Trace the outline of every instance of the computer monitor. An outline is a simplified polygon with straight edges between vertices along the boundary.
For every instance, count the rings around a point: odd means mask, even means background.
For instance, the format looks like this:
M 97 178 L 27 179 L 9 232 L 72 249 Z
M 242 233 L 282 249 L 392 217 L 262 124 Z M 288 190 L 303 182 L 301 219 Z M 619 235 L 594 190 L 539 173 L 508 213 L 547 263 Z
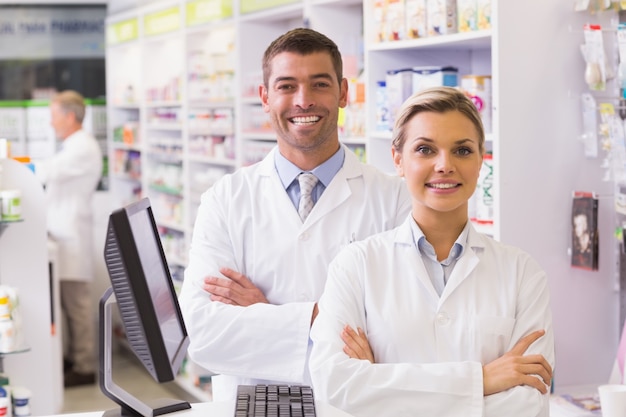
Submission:
M 145 198 L 115 211 L 110 214 L 104 251 L 104 257 L 111 284 L 100 300 L 100 359 L 99 380 L 101 391 L 108 397 L 120 405 L 121 409 L 107 411 L 105 415 L 155 416 L 190 408 L 190 404 L 185 401 L 170 399 L 151 399 L 147 402 L 142 401 L 114 383 L 112 372 L 112 305 L 117 304 L 129 346 L 140 361 L 156 382 L 162 383 L 174 380 L 185 357 L 189 341 L 153 214 L 149 199 Z

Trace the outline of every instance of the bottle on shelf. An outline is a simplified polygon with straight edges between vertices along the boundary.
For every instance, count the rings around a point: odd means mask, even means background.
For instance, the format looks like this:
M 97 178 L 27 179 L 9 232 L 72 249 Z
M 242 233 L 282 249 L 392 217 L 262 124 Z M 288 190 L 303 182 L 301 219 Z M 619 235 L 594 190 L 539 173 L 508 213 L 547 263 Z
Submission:
M 15 347 L 15 327 L 11 315 L 11 308 L 9 294 L 4 290 L 0 288 L 0 353 L 4 353 L 13 351 Z

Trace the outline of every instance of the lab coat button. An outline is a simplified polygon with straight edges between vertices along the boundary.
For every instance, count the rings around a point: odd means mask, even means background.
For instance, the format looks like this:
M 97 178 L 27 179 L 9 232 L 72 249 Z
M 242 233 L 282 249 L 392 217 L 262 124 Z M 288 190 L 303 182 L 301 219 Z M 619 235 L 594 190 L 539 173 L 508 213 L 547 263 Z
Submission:
M 309 238 L 309 234 L 305 232 L 305 233 L 300 234 L 299 239 L 299 240 L 304 241 L 308 240 Z
M 438 313 L 436 317 L 436 321 L 438 325 L 443 326 L 447 325 L 449 323 L 450 319 L 447 314 L 442 312 L 443 313 Z

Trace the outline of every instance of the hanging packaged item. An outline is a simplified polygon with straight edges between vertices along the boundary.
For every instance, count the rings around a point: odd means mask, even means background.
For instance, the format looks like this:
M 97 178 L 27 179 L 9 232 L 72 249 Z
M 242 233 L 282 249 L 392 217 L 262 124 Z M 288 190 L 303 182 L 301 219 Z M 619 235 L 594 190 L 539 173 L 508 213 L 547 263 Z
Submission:
M 577 268 L 595 271 L 599 268 L 598 208 L 598 200 L 594 193 L 590 192 L 575 191 L 573 197 L 572 205 L 571 222 L 572 226 L 571 231 L 572 246 L 571 257 L 571 266 Z

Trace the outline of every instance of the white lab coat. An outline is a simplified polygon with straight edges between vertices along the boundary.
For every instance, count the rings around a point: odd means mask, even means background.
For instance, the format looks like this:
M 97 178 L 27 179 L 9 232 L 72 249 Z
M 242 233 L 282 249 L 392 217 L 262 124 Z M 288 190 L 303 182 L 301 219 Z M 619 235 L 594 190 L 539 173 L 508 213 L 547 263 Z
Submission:
M 328 264 L 341 248 L 350 242 L 396 226 L 403 221 L 410 209 L 410 198 L 403 180 L 383 174 L 371 166 L 360 163 L 354 154 L 346 148 L 344 164 L 321 196 L 304 224 L 282 185 L 274 165 L 274 149 L 261 162 L 222 178 L 202 196 L 192 238 L 189 262 L 179 300 L 191 342 L 188 352 L 194 362 L 220 375 L 213 378 L 213 400 L 235 399 L 236 384 L 265 382 L 310 383 L 308 372 L 309 331 L 314 303 L 319 299 L 325 284 Z M 219 276 L 218 267 L 229 267 L 246 275 L 261 289 L 271 304 L 256 304 L 245 308 L 211 301 L 201 286 L 203 278 L 209 275 Z
M 453 270 L 440 298 L 435 291 L 413 240 L 409 216 L 406 222 L 396 229 L 350 245 L 330 264 L 327 285 L 318 305 L 320 310 L 311 332 L 313 344 L 310 367 L 316 399 L 327 402 L 357 417 L 409 417 L 422 416 L 455 417 L 549 416 L 549 397 L 528 386 L 520 386 L 501 393 L 483 397 L 482 365 L 491 362 L 511 349 L 520 338 L 535 330 L 546 329 L 546 334 L 532 345 L 526 353 L 541 353 L 554 367 L 554 343 L 548 285 L 545 273 L 529 255 L 516 248 L 504 245 L 470 228 L 467 247 Z M 365 330 L 377 363 L 349 358 L 342 350 L 341 331 L 345 324 Z
M 49 236 L 58 244 L 58 277 L 63 280 L 93 281 L 92 230 L 92 198 L 102 173 L 102 155 L 99 144 L 91 134 L 83 130 L 79 130 L 66 138 L 62 144 L 62 149 L 48 159 L 35 164 L 35 172 L 40 181 L 46 185 L 47 213 L 47 224 Z

